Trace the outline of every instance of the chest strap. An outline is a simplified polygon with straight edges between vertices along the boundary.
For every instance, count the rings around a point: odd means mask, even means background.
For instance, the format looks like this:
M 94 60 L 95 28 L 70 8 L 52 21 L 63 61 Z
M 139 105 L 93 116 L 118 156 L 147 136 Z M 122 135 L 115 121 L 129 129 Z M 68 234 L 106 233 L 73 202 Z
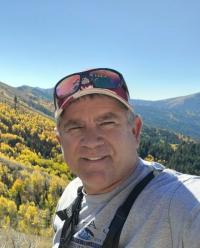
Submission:
M 131 208 L 135 201 L 138 196 L 145 187 L 154 177 L 153 171 L 152 171 L 141 181 L 136 185 L 128 196 L 124 203 L 118 208 L 114 217 L 109 227 L 109 231 L 103 244 L 102 248 L 118 248 L 120 236 L 122 229 L 127 218 Z

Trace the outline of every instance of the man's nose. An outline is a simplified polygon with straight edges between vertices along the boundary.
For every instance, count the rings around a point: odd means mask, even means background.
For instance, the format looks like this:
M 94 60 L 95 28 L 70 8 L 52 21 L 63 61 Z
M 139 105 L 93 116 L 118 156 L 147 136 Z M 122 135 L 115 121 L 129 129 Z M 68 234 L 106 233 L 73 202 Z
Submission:
M 104 144 L 104 140 L 102 135 L 100 131 L 95 127 L 90 128 L 92 127 L 88 128 L 87 128 L 84 133 L 81 140 L 81 145 L 89 148 L 94 148 L 96 147 Z

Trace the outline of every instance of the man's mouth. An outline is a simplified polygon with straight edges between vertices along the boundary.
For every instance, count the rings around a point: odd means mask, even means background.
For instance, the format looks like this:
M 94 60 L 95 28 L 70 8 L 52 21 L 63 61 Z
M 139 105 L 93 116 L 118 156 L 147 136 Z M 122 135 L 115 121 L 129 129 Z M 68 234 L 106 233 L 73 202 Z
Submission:
M 98 157 L 83 157 L 84 160 L 91 161 L 98 161 L 103 159 L 107 156 L 100 156 Z

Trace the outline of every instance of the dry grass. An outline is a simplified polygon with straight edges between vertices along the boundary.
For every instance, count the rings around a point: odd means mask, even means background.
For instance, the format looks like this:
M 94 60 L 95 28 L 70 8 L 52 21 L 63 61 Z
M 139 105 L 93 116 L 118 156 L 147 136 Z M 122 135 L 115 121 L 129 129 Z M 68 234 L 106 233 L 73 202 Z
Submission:
M 17 232 L 11 229 L 6 230 L 2 229 L 0 229 L 0 248 L 51 248 L 52 246 L 52 242 L 51 238 L 43 238 L 39 236 L 29 235 Z

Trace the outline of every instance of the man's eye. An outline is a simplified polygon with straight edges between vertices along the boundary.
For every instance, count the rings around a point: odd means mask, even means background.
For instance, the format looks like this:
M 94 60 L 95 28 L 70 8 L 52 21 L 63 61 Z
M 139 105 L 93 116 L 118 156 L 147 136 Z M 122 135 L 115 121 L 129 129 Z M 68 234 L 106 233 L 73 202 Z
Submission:
M 116 123 L 113 121 L 104 121 L 106 122 L 102 122 L 101 125 L 101 126 L 105 126 L 114 125 Z
M 66 129 L 65 131 L 67 132 L 71 132 L 78 131 L 82 129 L 82 126 L 76 126 L 67 128 Z
M 69 128 L 69 130 L 78 130 L 82 128 L 82 126 L 77 126 Z

